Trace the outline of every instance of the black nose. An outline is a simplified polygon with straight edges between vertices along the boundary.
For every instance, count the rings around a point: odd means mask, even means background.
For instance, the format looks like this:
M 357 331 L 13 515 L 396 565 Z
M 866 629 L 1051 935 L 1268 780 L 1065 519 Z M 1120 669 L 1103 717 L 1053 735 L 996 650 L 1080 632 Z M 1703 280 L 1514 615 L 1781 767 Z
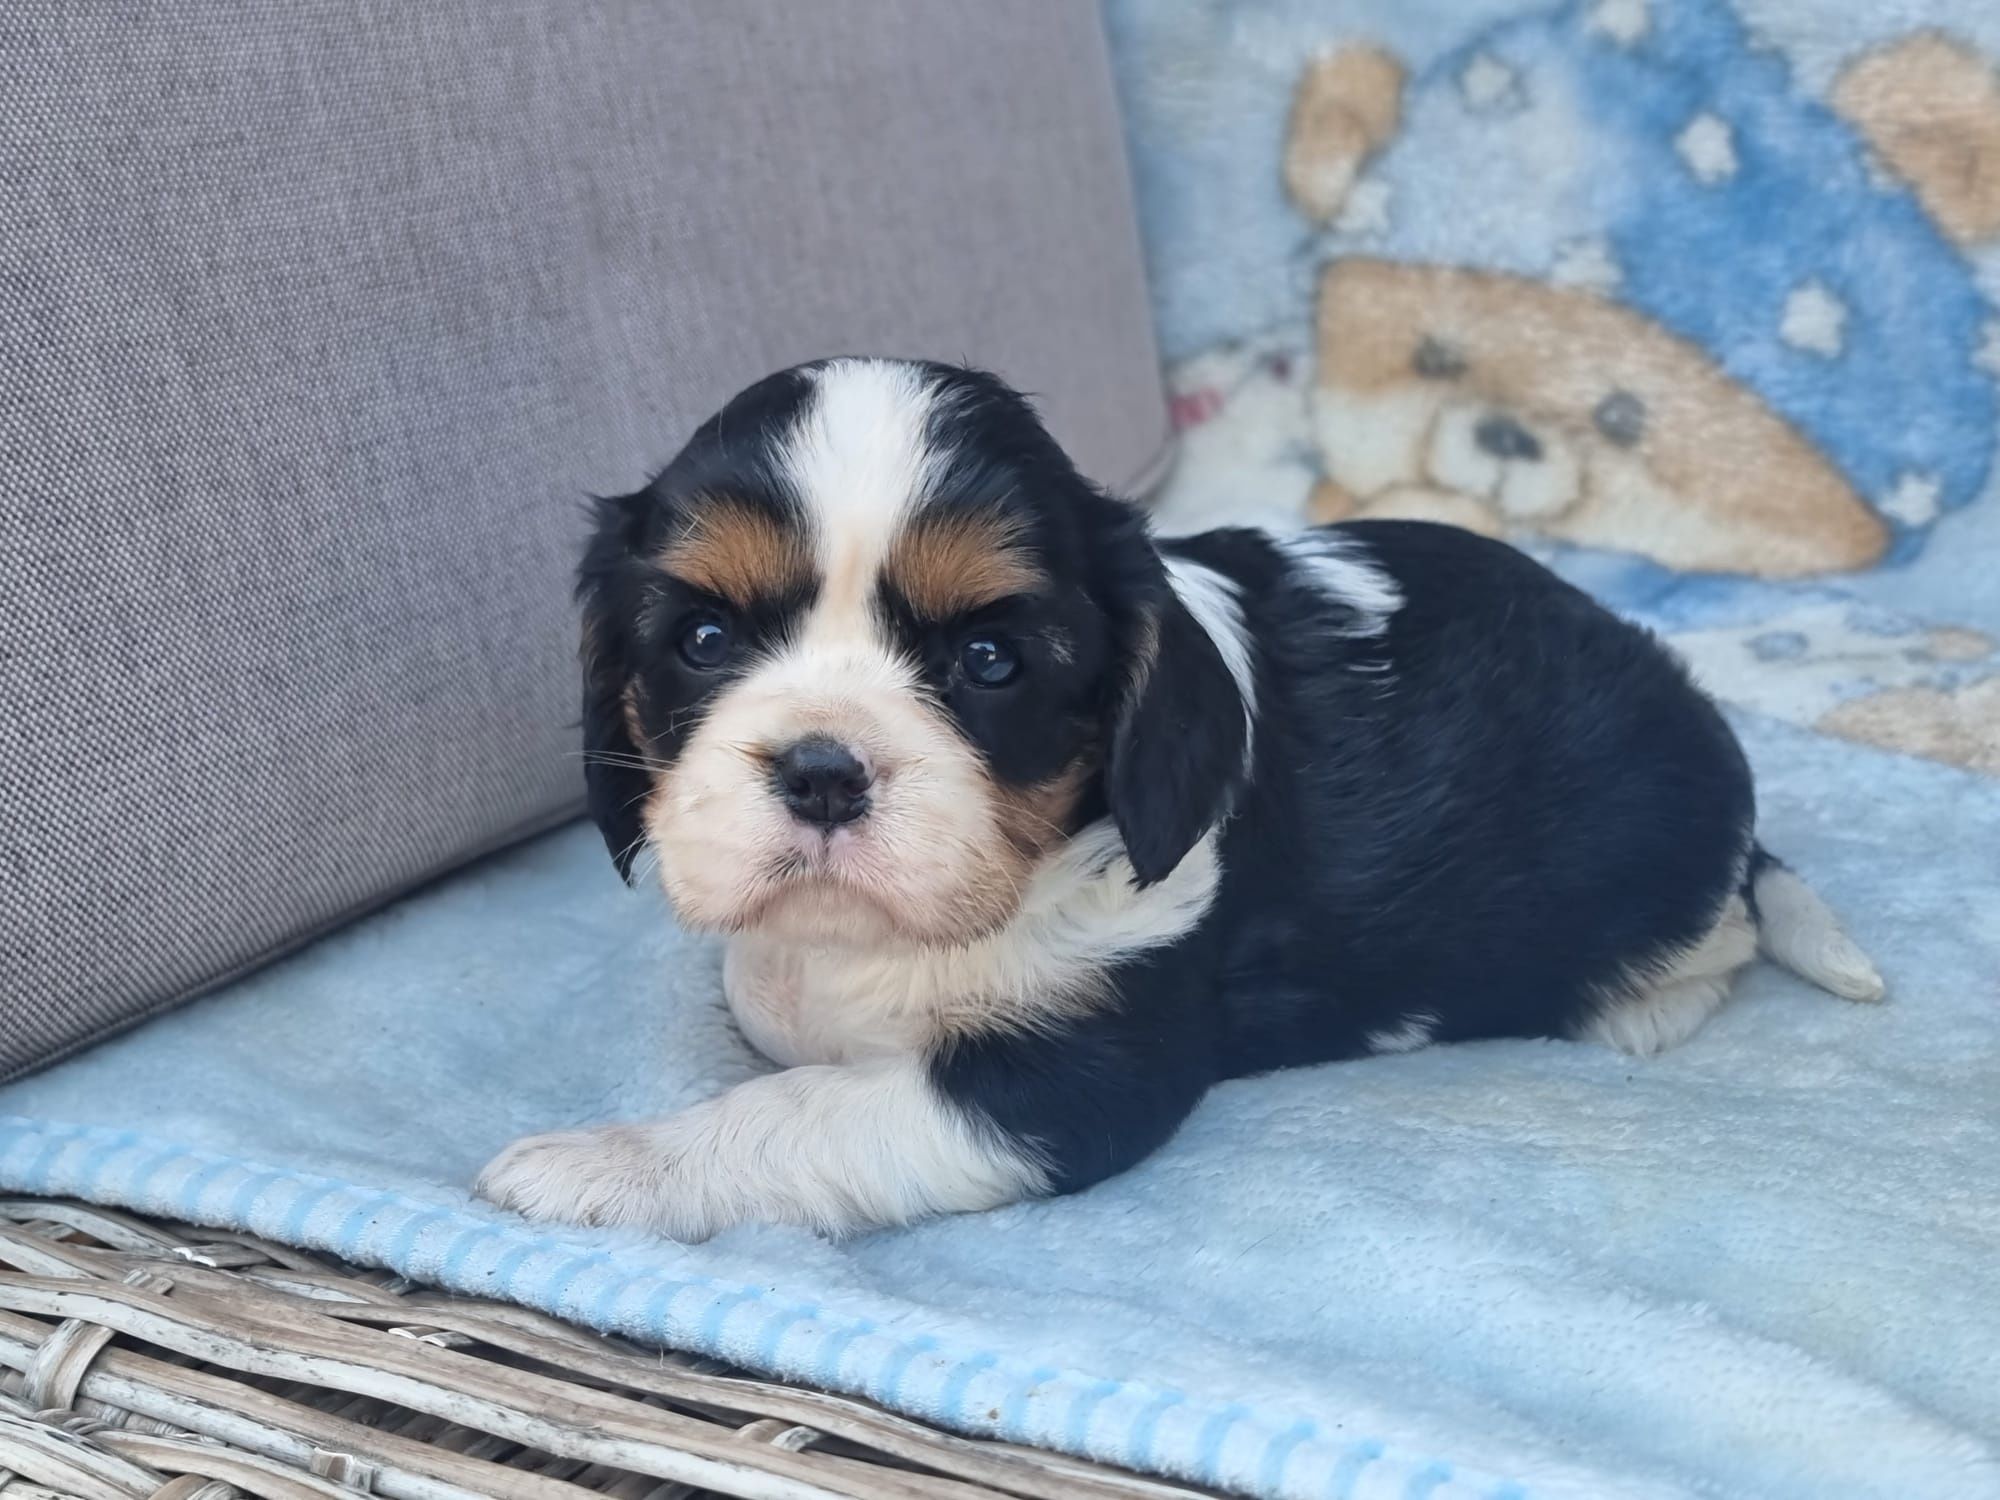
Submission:
M 871 776 L 860 760 L 846 747 L 831 738 L 814 735 L 800 740 L 780 753 L 773 766 L 779 790 L 792 814 L 802 821 L 829 828 L 855 820 L 866 813 Z
M 1519 423 L 1505 416 L 1493 414 L 1482 418 L 1475 426 L 1474 438 L 1477 445 L 1492 456 L 1505 460 L 1540 460 L 1543 455 L 1542 445 L 1530 431 Z

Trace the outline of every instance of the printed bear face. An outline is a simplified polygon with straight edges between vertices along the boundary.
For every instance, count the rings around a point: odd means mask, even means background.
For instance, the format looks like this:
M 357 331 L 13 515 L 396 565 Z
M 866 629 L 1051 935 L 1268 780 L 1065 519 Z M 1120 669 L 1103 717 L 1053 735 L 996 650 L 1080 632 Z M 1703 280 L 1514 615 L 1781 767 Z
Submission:
M 1999 429 L 2000 321 L 1960 247 L 2000 231 L 2000 72 L 1964 44 L 1926 32 L 1855 55 L 1833 83 L 1830 107 L 1801 93 L 1782 59 L 1754 45 L 1728 0 L 1579 0 L 1506 18 L 1414 73 L 1367 45 L 1320 55 L 1298 80 L 1282 169 L 1293 203 L 1322 229 L 1311 253 L 1321 272 L 1314 432 L 1326 480 L 1315 493 L 1314 516 L 1410 515 L 1637 554 L 1677 569 L 1792 577 L 1914 556 L 1937 518 L 1983 494 Z
M 1810 444 L 1695 347 L 1634 312 L 1589 292 L 1555 287 L 1507 274 L 1349 258 L 1327 268 L 1320 293 L 1318 386 L 1313 396 L 1313 426 L 1334 491 L 1320 491 L 1319 520 L 1341 513 L 1449 519 L 1487 530 L 1515 523 L 1576 544 L 1639 551 L 1677 569 L 1789 576 L 1865 566 L 1882 555 L 1886 528 Z

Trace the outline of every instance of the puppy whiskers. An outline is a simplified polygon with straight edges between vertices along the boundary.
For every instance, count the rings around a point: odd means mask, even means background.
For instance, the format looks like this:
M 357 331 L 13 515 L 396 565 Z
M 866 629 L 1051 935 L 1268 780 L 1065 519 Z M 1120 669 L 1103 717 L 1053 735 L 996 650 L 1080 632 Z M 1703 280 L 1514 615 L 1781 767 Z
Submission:
M 629 843 L 615 856 L 616 862 L 622 865 L 629 860 L 635 859 L 640 852 L 652 852 L 645 849 L 646 841 L 646 835 L 642 832 Z
M 656 772 L 664 772 L 671 769 L 669 763 L 651 758 L 642 754 L 610 751 L 594 751 L 590 752 L 571 752 L 586 763 L 630 769 L 639 769 Z

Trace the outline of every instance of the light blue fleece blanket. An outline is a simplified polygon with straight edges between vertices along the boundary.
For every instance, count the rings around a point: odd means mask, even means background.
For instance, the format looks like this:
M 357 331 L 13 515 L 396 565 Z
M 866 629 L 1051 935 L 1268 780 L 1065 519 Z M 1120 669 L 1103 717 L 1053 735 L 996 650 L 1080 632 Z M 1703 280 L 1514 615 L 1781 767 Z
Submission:
M 1085 1195 L 832 1244 L 792 1230 L 746 1229 L 693 1249 L 619 1233 L 547 1231 L 486 1209 L 464 1192 L 477 1165 L 518 1132 L 672 1109 L 757 1068 L 724 1019 L 715 950 L 675 935 L 654 897 L 620 889 L 592 829 L 574 827 L 483 865 L 188 1009 L 0 1093 L 0 1188 L 89 1198 L 259 1233 L 879 1400 L 931 1420 L 1271 1496 L 1631 1500 L 1697 1495 L 1977 1500 L 2000 1492 L 2000 904 L 1993 898 L 2000 787 L 1965 773 L 1757 720 L 1743 726 L 1763 783 L 1765 834 L 1842 907 L 1891 980 L 1890 1005 L 1851 1007 L 1762 968 L 1690 1046 L 1651 1063 L 1566 1043 L 1496 1042 L 1300 1071 L 1219 1088 L 1169 1149 Z

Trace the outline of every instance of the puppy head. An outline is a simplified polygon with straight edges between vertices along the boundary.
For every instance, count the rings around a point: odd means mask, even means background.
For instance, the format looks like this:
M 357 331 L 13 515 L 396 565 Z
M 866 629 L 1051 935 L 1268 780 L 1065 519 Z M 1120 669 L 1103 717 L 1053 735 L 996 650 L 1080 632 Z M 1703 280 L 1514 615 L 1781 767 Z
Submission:
M 650 843 L 669 897 L 690 926 L 846 946 L 959 944 L 995 930 L 1013 914 L 1036 863 L 1097 815 L 1115 818 L 1141 882 L 1164 877 L 1223 812 L 1246 747 L 1243 699 L 1213 641 L 1182 605 L 1137 513 L 1082 480 L 1022 398 L 988 375 L 941 365 L 849 359 L 802 366 L 753 385 L 702 426 L 670 466 L 640 493 L 604 501 L 582 569 L 585 752 L 591 809 L 623 874 Z

